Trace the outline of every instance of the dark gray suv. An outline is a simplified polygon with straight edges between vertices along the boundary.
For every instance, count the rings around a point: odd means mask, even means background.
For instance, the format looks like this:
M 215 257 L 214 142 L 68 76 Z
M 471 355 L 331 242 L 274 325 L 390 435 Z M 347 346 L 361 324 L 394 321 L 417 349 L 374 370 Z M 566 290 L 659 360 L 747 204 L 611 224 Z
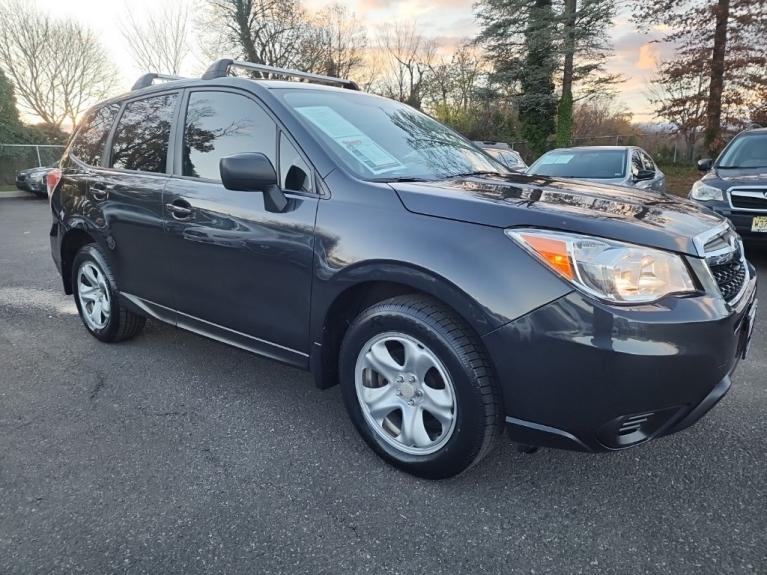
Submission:
M 730 220 L 740 235 L 746 240 L 763 243 L 767 241 L 767 128 L 743 131 L 729 143 L 716 160 L 706 159 L 698 161 L 698 168 L 706 174 L 691 187 L 690 198 L 699 202 Z
M 727 220 L 686 200 L 636 190 L 510 172 L 469 141 L 425 115 L 401 103 L 359 92 L 353 82 L 225 60 L 214 63 L 201 80 L 177 80 L 155 85 L 144 77 L 132 92 L 94 107 L 79 127 L 58 168 L 48 178 L 52 214 L 51 249 L 66 292 L 73 295 L 86 330 L 104 343 L 136 337 L 149 317 L 311 371 L 319 388 L 340 384 L 348 413 L 364 440 L 384 459 L 411 473 L 428 478 L 448 477 L 469 468 L 486 454 L 505 425 L 516 442 L 592 452 L 623 449 L 692 425 L 730 389 L 732 372 L 748 348 L 756 307 L 756 275 L 745 259 L 740 241 Z M 303 82 L 227 77 L 233 66 L 254 73 L 299 77 Z

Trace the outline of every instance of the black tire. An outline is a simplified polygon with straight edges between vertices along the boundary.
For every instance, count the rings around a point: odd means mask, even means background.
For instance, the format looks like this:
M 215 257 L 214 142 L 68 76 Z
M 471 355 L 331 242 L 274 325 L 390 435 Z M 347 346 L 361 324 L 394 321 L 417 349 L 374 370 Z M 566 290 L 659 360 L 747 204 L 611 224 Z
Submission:
M 75 256 L 72 267 L 72 283 L 74 299 L 83 324 L 90 333 L 102 342 L 111 343 L 118 342 L 130 339 L 139 334 L 145 325 L 146 319 L 127 310 L 120 304 L 117 285 L 114 276 L 105 256 L 99 247 L 95 244 L 88 244 L 81 248 Z M 104 276 L 109 294 L 110 307 L 110 316 L 103 328 L 95 328 L 90 325 L 84 316 L 79 291 L 78 272 L 85 263 L 90 263 L 96 266 Z
M 345 406 L 355 426 L 363 438 L 376 453 L 389 463 L 411 474 L 428 479 L 441 479 L 457 475 L 479 462 L 490 450 L 502 427 L 502 400 L 489 362 L 477 337 L 457 315 L 444 305 L 428 297 L 419 295 L 406 295 L 392 298 L 372 306 L 361 313 L 352 323 L 345 334 L 340 351 L 340 377 Z M 368 422 L 358 399 L 355 378 L 357 359 L 364 345 L 378 335 L 389 332 L 401 333 L 423 343 L 443 364 L 450 376 L 455 393 L 456 419 L 452 434 L 439 450 L 425 455 L 405 453 L 381 438 Z

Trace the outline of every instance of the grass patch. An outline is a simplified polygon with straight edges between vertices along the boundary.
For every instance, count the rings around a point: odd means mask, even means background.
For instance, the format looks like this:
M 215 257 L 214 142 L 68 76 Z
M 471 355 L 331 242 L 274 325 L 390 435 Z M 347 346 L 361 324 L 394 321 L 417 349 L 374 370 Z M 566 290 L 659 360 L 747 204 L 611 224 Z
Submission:
M 694 165 L 675 164 L 659 165 L 659 167 L 666 174 L 666 186 L 669 193 L 683 197 L 687 197 L 690 191 L 692 184 L 700 178 L 701 174 Z
M 4 192 L 8 192 L 15 191 L 17 190 L 15 186 L 13 185 L 0 185 L 0 193 Z

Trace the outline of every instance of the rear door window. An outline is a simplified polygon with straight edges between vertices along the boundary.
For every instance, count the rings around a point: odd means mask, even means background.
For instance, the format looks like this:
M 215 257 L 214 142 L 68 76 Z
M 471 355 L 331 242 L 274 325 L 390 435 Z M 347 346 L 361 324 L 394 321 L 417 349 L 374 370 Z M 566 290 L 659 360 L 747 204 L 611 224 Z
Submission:
M 93 166 L 100 166 L 104 146 L 120 108 L 120 103 L 111 103 L 96 110 L 89 115 L 76 137 L 72 147 L 71 154 L 83 163 Z
M 219 161 L 222 157 L 245 152 L 259 152 L 265 154 L 276 167 L 277 137 L 277 125 L 259 104 L 245 96 L 229 92 L 199 91 L 190 93 L 185 120 L 182 166 L 182 175 L 220 181 Z
M 112 145 L 111 166 L 115 168 L 155 173 L 166 173 L 168 150 L 174 111 L 178 93 L 154 96 L 128 102 L 118 123 Z

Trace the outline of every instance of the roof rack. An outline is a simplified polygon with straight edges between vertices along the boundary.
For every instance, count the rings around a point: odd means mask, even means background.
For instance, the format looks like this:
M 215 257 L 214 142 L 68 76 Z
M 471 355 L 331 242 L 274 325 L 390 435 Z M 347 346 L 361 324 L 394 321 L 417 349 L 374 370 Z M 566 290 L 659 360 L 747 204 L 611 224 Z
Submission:
M 233 60 L 233 59 L 218 59 L 210 65 L 202 77 L 203 80 L 218 78 L 227 76 L 232 68 L 238 68 L 281 76 L 294 77 L 325 84 L 336 85 L 353 90 L 360 90 L 359 86 L 353 81 L 346 79 L 289 69 L 280 68 L 267 65 Z
M 172 81 L 185 79 L 185 78 L 177 76 L 155 73 L 146 73 L 140 77 L 133 85 L 131 89 L 133 91 L 151 86 L 155 80 Z

